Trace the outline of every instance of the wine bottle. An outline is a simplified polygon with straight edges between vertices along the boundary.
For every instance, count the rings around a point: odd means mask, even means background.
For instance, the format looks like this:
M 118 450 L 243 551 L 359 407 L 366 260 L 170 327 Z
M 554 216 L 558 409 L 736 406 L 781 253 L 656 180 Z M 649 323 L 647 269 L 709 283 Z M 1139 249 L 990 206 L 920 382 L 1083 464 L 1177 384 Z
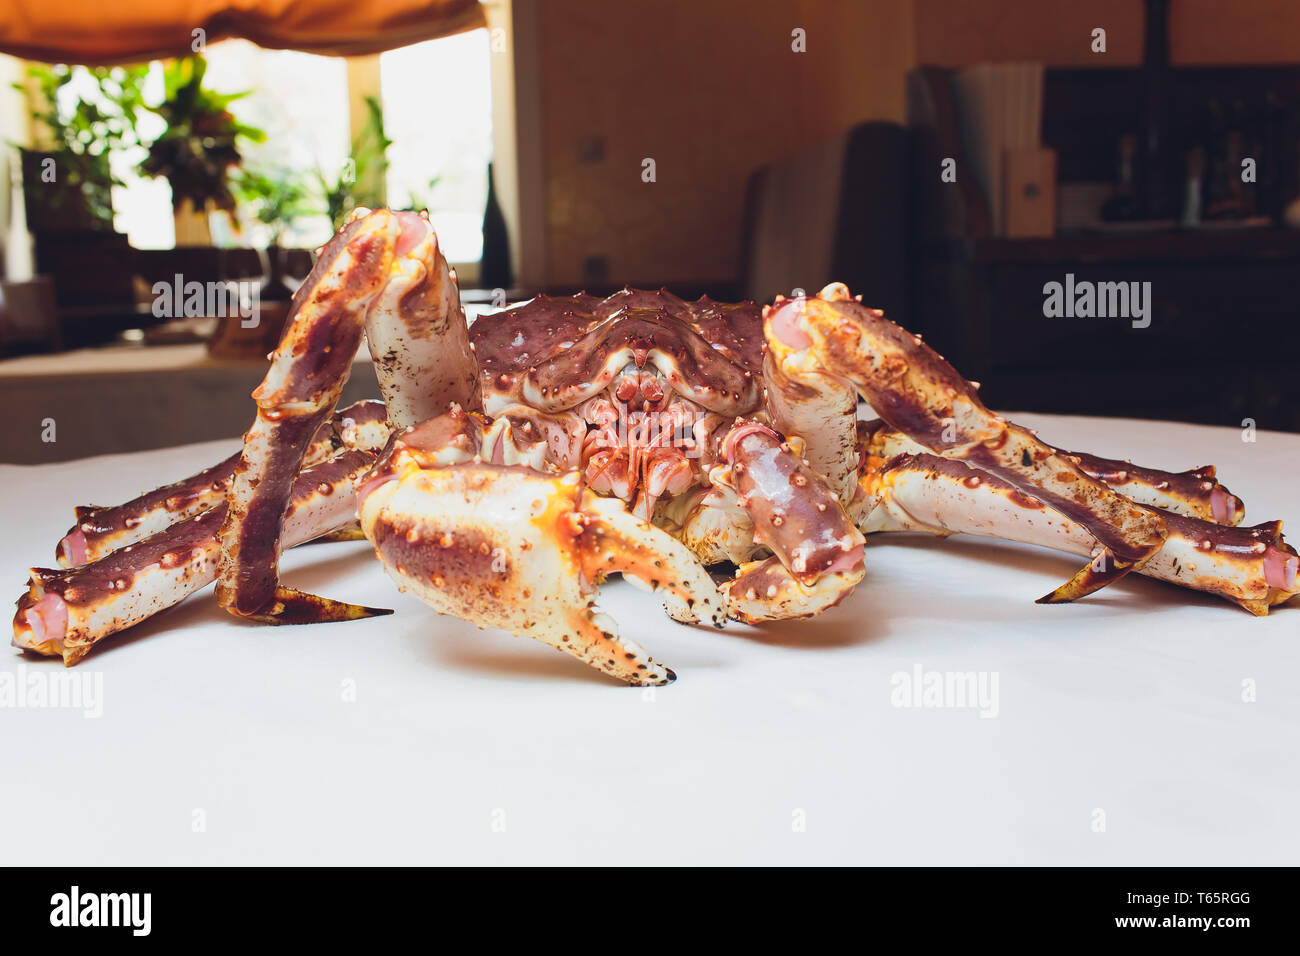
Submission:
M 505 219 L 495 194 L 493 164 L 489 163 L 487 172 L 488 180 L 487 199 L 483 222 L 483 244 L 480 271 L 480 286 L 490 289 L 509 289 L 512 280 L 509 243 Z

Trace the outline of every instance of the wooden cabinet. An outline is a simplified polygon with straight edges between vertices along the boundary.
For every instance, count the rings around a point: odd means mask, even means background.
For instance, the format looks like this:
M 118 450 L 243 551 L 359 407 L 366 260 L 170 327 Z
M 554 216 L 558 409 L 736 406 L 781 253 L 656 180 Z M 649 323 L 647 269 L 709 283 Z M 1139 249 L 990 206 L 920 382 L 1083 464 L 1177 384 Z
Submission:
M 1182 232 L 1028 240 L 981 239 L 930 243 L 918 249 L 913 295 L 916 328 L 969 377 L 982 382 L 985 402 L 998 409 L 1155 418 L 1240 426 L 1244 418 L 1254 418 L 1259 428 L 1300 430 L 1300 233 L 1278 229 L 1246 231 Z M 1045 316 L 1045 283 L 1065 283 L 1069 274 L 1075 283 L 1127 282 L 1150 283 L 1149 326 L 1135 327 L 1131 318 Z

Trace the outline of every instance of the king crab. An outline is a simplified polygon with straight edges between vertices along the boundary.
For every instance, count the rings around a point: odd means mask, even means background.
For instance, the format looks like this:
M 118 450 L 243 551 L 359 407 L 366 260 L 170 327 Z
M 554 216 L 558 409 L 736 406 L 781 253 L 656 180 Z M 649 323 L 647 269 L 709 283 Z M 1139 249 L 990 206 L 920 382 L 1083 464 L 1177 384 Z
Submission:
M 1242 504 L 1216 481 L 1212 467 L 1174 474 L 1059 450 L 986 408 L 970 384 L 935 352 L 837 285 L 763 308 L 626 289 L 609 297 L 541 297 L 466 325 L 456 283 L 424 214 L 359 210 L 326 247 L 293 302 L 290 322 L 255 398 L 258 413 L 238 457 L 116 508 L 84 508 L 57 551 L 63 570 L 35 569 L 14 621 L 14 644 L 75 663 L 96 642 L 176 602 L 216 577 L 218 602 L 234 615 L 274 624 L 344 620 L 388 612 L 301 593 L 279 582 L 280 549 L 316 538 L 365 536 L 397 585 L 445 613 L 544 641 L 630 684 L 663 684 L 675 675 L 619 632 L 593 602 L 599 582 L 616 570 L 660 592 L 676 620 L 755 623 L 814 615 L 846 598 L 864 577 L 864 533 L 911 530 L 992 535 L 1080 553 L 1090 561 L 1042 602 L 1074 601 L 1134 571 L 1223 596 L 1260 615 L 1300 591 L 1300 557 L 1281 537 L 1279 522 L 1241 528 Z M 385 400 L 334 410 L 364 333 Z M 716 587 L 706 565 L 736 564 L 735 575 Z M 857 421 L 860 396 L 882 420 Z

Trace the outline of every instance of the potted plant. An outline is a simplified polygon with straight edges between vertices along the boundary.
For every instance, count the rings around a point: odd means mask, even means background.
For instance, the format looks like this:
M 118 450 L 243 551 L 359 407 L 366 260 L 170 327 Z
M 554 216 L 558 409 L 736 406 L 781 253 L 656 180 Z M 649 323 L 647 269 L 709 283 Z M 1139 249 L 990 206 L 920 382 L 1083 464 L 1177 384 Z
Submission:
M 366 96 L 367 120 L 353 141 L 349 156 L 337 176 L 329 177 L 321 169 L 316 171 L 317 186 L 324 201 L 323 213 L 328 217 L 333 228 L 337 230 L 356 207 L 376 208 L 385 205 L 395 209 L 423 210 L 431 207 L 427 195 L 442 181 L 440 176 L 431 177 L 422 189 L 411 189 L 407 206 L 401 207 L 386 192 L 386 175 L 390 166 L 386 151 L 393 143 L 386 133 L 382 108 L 377 98 Z
M 387 151 L 393 142 L 386 136 L 381 103 L 373 96 L 366 96 L 365 100 L 367 111 L 367 122 L 353 140 L 350 155 L 337 175 L 331 178 L 318 168 L 316 175 L 325 203 L 325 211 L 334 229 L 339 228 L 348 215 L 358 206 L 375 207 L 385 205 L 385 178 L 388 167 Z
M 229 105 L 249 92 L 223 94 L 202 86 L 208 62 L 199 54 L 172 61 L 164 70 L 164 100 L 154 109 L 167 124 L 163 133 L 152 143 L 142 168 L 147 174 L 168 178 L 173 190 L 173 207 L 177 222 L 177 245 L 209 244 L 211 239 L 206 216 L 211 208 L 232 212 L 236 203 L 230 185 L 231 171 L 241 164 L 240 141 L 264 142 L 265 131 L 239 122 L 229 110 Z
M 141 145 L 136 123 L 142 110 L 147 109 L 141 96 L 148 65 L 82 68 L 82 82 L 93 84 L 96 91 L 70 99 L 60 93 L 79 76 L 77 69 L 66 65 L 33 65 L 26 70 L 32 86 L 14 85 L 35 100 L 31 115 L 44 131 L 44 149 L 21 149 L 27 224 L 34 233 L 113 231 L 112 186 L 123 184 L 111 169 L 111 157 L 121 150 Z
M 283 237 L 301 218 L 318 212 L 308 184 L 300 173 L 289 169 L 276 167 L 263 170 L 240 170 L 230 179 L 234 194 L 240 205 L 254 221 L 261 224 L 269 232 L 265 252 L 259 249 L 266 278 L 262 290 L 263 300 L 289 300 L 296 286 L 285 272 Z

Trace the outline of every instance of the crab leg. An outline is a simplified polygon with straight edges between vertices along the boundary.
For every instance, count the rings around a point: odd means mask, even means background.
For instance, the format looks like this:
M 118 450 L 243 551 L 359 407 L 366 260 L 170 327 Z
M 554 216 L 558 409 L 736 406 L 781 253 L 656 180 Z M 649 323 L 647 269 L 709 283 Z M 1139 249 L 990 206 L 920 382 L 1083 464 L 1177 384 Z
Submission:
M 181 481 L 160 487 L 118 506 L 87 505 L 75 507 L 76 523 L 57 544 L 55 553 L 57 564 L 62 568 L 76 567 L 92 562 L 117 549 L 136 543 L 162 531 L 174 523 L 199 515 L 222 503 L 239 457 L 237 453 Z M 326 425 L 322 429 L 323 441 L 314 439 L 308 457 L 332 437 Z
M 748 623 L 809 616 L 833 606 L 849 594 L 865 574 L 862 536 L 845 513 L 833 488 L 769 427 L 740 418 L 722 440 L 721 450 L 724 463 L 709 473 L 714 486 L 731 490 L 752 523 L 752 542 L 772 550 L 772 557 L 742 563 L 736 574 L 722 589 L 727 597 L 730 616 Z
M 358 401 L 335 412 L 331 419 L 331 423 L 338 437 L 338 442 L 344 449 L 361 451 L 377 456 L 386 445 L 391 435 L 391 428 L 384 402 L 372 399 Z
M 754 557 L 756 547 L 753 541 L 753 523 L 745 509 L 740 506 L 737 492 L 721 482 L 708 488 L 699 488 L 671 499 L 656 517 L 656 521 L 690 549 L 704 565 L 711 565 L 730 562 L 738 566 L 746 563 Z
M 28 592 L 19 600 L 14 620 L 13 645 L 45 655 L 62 655 L 66 664 L 75 664 L 94 644 L 176 604 L 214 579 L 220 547 L 218 533 L 227 507 L 220 503 L 216 508 L 179 522 L 151 537 L 108 554 L 97 561 L 68 570 L 32 569 Z M 345 526 L 355 518 L 356 487 L 375 459 L 364 451 L 348 450 L 303 471 L 294 483 L 285 521 L 284 544 L 291 547 Z
M 1119 490 L 1132 501 L 1168 512 L 1201 519 L 1224 525 L 1238 525 L 1244 516 L 1244 507 L 1241 501 L 1218 482 L 1214 465 L 1176 473 L 1147 468 L 1129 462 L 1103 458 L 1085 453 L 1057 450 L 1060 454 L 1075 462 L 1084 473 Z M 927 454 L 922 446 L 877 420 L 857 424 L 859 447 L 868 449 L 870 453 L 885 460 L 901 454 Z
M 397 252 L 396 275 L 388 281 L 368 311 L 366 328 L 368 348 L 375 360 L 376 373 L 393 427 L 407 427 L 445 412 L 454 403 L 471 410 L 483 410 L 477 367 L 469 341 L 468 327 L 459 294 L 455 273 L 449 266 L 425 215 L 420 213 L 427 235 L 419 236 L 419 227 L 407 220 Z M 403 256 L 402 241 L 418 243 L 411 253 Z
M 628 513 L 618 501 L 602 498 L 582 487 L 578 471 L 547 475 L 524 466 L 495 465 L 461 459 L 467 448 L 447 451 L 448 430 L 433 422 L 399 435 L 360 493 L 360 521 L 379 558 L 402 591 L 410 591 L 442 613 L 452 614 L 472 623 L 538 639 L 632 685 L 663 684 L 675 679 L 672 671 L 652 659 L 640 646 L 619 636 L 615 622 L 595 607 L 596 588 L 607 574 L 617 571 L 664 593 L 669 614 L 682 622 L 706 619 L 721 627 L 726 614 L 710 576 L 683 545 L 652 525 Z
M 1096 559 L 1039 602 L 1054 603 L 1075 600 L 1119 579 L 1158 553 L 1167 533 L 1161 514 L 1138 506 L 1102 482 L 1085 474 L 1075 462 L 1042 442 L 1031 433 L 988 410 L 976 396 L 974 387 L 922 341 L 851 298 L 843 284 L 832 284 L 814 298 L 780 299 L 764 313 L 764 328 L 771 368 L 781 375 L 767 374 L 769 388 L 781 390 L 789 405 L 801 402 L 799 391 L 815 394 L 828 387 L 855 389 L 885 421 L 936 455 L 961 461 L 998 476 L 1025 494 L 1033 495 L 1086 528 L 1103 547 Z
M 959 462 L 923 454 L 903 454 L 886 461 L 866 456 L 860 483 L 868 502 L 859 525 L 864 532 L 923 531 L 939 534 L 967 533 L 1022 542 L 1086 556 L 1096 552 L 1097 542 L 1083 527 L 1049 509 L 996 476 L 976 471 Z M 1169 534 L 1161 550 L 1139 569 L 1140 574 L 1223 597 L 1259 616 L 1300 592 L 1300 556 L 1281 536 L 1281 521 L 1249 527 L 1230 527 L 1183 515 L 1165 514 Z
M 278 568 L 282 519 L 292 480 L 300 465 L 310 436 L 331 413 L 346 381 L 354 355 L 367 328 L 391 423 L 408 426 L 414 410 L 443 402 L 476 400 L 438 379 L 431 385 L 414 378 L 423 368 L 408 336 L 427 335 L 433 349 L 448 348 L 447 360 L 456 366 L 473 360 L 467 344 L 455 331 L 461 312 L 430 319 L 426 311 L 443 307 L 457 296 L 427 217 L 416 213 L 359 210 L 321 252 L 314 269 L 295 295 L 290 321 L 264 380 L 253 394 L 258 409 L 227 496 L 228 511 L 221 532 L 222 550 L 216 591 L 219 603 L 233 614 L 267 623 L 304 623 L 361 618 L 375 611 L 310 595 L 279 585 Z M 465 354 L 452 354 L 459 343 L 465 345 Z
M 1237 526 L 1245 516 L 1244 503 L 1217 481 L 1215 466 L 1208 465 L 1176 473 L 1146 468 L 1129 462 L 1103 458 L 1082 452 L 1064 451 L 1063 455 L 1075 461 L 1085 473 L 1119 490 L 1134 502 L 1165 511 L 1227 526 Z
M 60 541 L 56 549 L 56 559 L 60 567 L 69 568 L 92 562 L 117 549 L 142 541 L 175 523 L 203 513 L 223 503 L 240 454 L 236 454 L 186 479 L 164 486 L 117 506 L 79 506 L 75 509 L 77 522 Z M 363 400 L 337 412 L 331 421 L 324 424 L 317 430 L 304 456 L 304 467 L 316 464 L 333 454 L 340 440 L 344 447 L 379 453 L 388 438 L 383 402 Z
M 768 347 L 764 355 L 763 373 L 766 384 L 766 408 L 769 419 L 782 433 L 801 437 L 805 442 L 804 457 L 814 470 L 825 477 L 844 505 L 849 505 L 856 489 L 858 457 L 856 429 L 857 392 L 852 385 L 817 370 L 812 360 L 802 362 L 782 361 L 788 349 Z
M 445 466 L 475 461 L 498 465 L 522 465 L 540 472 L 568 471 L 572 468 L 569 458 L 576 455 L 573 438 L 565 431 L 550 432 L 547 428 L 549 416 L 539 415 L 529 417 L 524 406 L 512 406 L 495 419 L 453 404 L 450 411 L 402 431 L 397 438 L 406 449 L 418 449 L 425 467 Z

